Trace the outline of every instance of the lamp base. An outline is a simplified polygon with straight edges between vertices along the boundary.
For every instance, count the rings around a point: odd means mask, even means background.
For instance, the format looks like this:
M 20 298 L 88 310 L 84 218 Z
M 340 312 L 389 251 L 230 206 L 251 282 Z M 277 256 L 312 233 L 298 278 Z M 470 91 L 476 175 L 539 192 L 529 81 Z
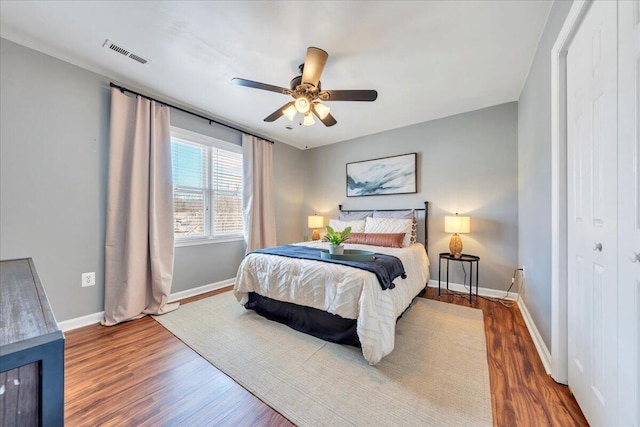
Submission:
M 463 246 L 462 241 L 459 235 L 456 232 L 451 238 L 449 245 L 450 253 L 453 254 L 456 259 L 460 258 L 462 252 Z
M 311 236 L 311 240 L 314 241 L 320 240 L 320 234 L 318 229 L 314 229 Z

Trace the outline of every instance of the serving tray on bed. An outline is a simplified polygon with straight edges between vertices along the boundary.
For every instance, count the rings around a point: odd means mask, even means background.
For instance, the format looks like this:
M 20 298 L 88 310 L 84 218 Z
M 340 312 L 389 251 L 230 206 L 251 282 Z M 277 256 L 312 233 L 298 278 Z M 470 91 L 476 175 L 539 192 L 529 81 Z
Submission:
M 321 252 L 321 257 L 325 259 L 334 259 L 352 261 L 373 261 L 375 258 L 375 253 L 371 251 L 361 250 L 355 250 L 345 249 L 344 254 L 340 255 L 334 254 L 330 254 L 328 250 L 322 249 Z

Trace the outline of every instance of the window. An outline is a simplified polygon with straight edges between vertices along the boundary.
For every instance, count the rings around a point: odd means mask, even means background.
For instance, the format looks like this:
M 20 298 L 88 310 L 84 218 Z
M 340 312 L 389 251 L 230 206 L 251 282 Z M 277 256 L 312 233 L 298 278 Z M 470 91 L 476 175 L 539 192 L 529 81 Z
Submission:
M 172 166 L 174 193 L 175 238 L 180 242 L 199 240 L 236 239 L 243 236 L 242 192 L 242 155 L 240 146 L 181 129 L 173 127 L 171 132 Z

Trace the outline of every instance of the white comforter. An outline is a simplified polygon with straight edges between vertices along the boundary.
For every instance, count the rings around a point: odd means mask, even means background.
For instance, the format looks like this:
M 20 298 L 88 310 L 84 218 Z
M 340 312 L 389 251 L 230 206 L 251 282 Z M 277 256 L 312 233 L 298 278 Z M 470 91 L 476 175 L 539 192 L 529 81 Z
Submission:
M 239 268 L 235 283 L 234 294 L 242 306 L 248 301 L 248 292 L 254 292 L 272 299 L 316 308 L 349 319 L 357 319 L 357 331 L 365 359 L 372 365 L 377 363 L 394 349 L 396 319 L 409 305 L 414 297 L 424 288 L 429 278 L 429 262 L 423 244 L 417 243 L 405 248 L 392 248 L 362 245 L 344 245 L 348 249 L 368 250 L 398 257 L 403 263 L 407 279 L 397 278 L 392 282 L 396 285 L 394 289 L 382 290 L 375 273 L 332 263 L 261 254 L 251 254 L 245 257 Z M 305 242 L 298 245 L 322 248 L 328 248 L 328 242 Z

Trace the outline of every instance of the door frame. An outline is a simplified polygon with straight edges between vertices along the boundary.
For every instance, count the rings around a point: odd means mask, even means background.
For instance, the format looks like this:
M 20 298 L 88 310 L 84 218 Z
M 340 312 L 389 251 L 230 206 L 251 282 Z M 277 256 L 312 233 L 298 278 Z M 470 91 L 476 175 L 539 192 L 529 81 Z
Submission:
M 551 376 L 557 382 L 567 385 L 568 379 L 568 255 L 567 250 L 568 238 L 567 198 L 568 194 L 567 183 L 567 74 L 566 59 L 568 50 L 575 34 L 594 0 L 575 0 L 551 50 L 551 160 L 552 173 L 551 206 L 552 211 L 551 226 L 552 230 L 551 243 L 552 250 L 551 271 Z

